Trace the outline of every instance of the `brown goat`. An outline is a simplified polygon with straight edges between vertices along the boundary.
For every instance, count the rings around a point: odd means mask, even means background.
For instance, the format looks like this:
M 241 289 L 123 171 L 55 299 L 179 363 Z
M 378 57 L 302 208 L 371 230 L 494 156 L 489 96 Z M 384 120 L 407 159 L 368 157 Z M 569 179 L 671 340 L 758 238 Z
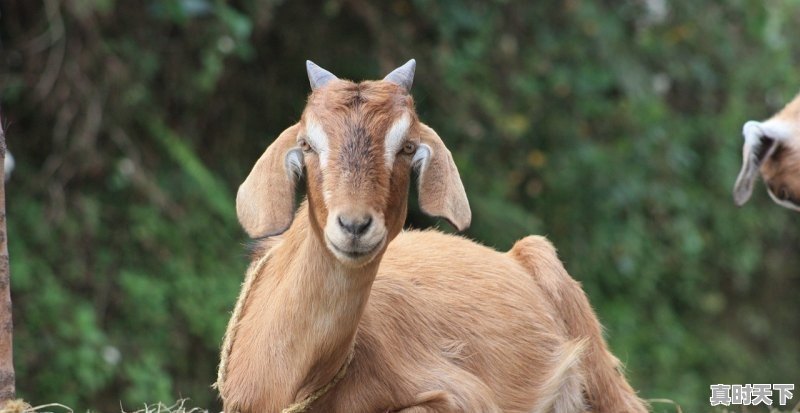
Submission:
M 460 231 L 468 226 L 472 215 L 453 158 L 435 131 L 418 121 L 409 91 L 415 70 L 413 60 L 379 81 L 352 82 L 341 80 L 308 61 L 312 92 L 300 121 L 283 132 L 264 153 L 238 191 L 237 210 L 241 224 L 250 236 L 264 238 L 246 279 L 223 344 L 217 385 L 227 412 L 389 412 L 641 413 L 647 410 L 620 372 L 618 360 L 607 350 L 599 323 L 580 285 L 568 275 L 548 240 L 533 235 L 520 241 L 504 254 L 463 238 L 434 231 L 403 231 L 412 169 L 419 173 L 419 202 L 423 212 L 448 219 Z M 294 213 L 295 180 L 305 172 L 308 199 Z
M 759 171 L 766 184 L 768 193 L 775 203 L 800 212 L 800 95 L 798 95 L 780 111 L 765 122 L 749 121 L 743 127 L 744 142 L 742 167 L 735 184 L 733 192 L 735 203 L 740 206 L 747 202 L 751 196 L 756 178 Z

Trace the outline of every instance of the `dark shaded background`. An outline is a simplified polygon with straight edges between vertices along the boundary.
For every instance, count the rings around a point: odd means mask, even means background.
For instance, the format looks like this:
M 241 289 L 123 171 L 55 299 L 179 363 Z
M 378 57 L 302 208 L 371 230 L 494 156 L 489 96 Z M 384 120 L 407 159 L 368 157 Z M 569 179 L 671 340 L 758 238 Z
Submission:
M 689 411 L 708 411 L 709 383 L 800 383 L 799 215 L 772 205 L 761 187 L 746 208 L 735 209 L 729 193 L 741 159 L 741 125 L 748 119 L 769 117 L 800 88 L 800 54 L 794 43 L 800 36 L 800 3 L 793 1 L 594 0 L 534 1 L 329 0 L 325 1 L 101 0 L 3 0 L 0 4 L 0 95 L 9 146 L 18 163 L 7 189 L 18 392 L 34 404 L 57 401 L 81 410 L 111 411 L 189 396 L 192 404 L 219 409 L 212 389 L 221 338 L 246 266 L 245 237 L 235 219 L 233 193 L 259 155 L 277 134 L 298 119 L 309 89 L 304 68 L 307 57 L 344 78 L 376 79 L 413 56 L 419 62 L 413 92 L 420 117 L 438 131 L 455 155 L 475 214 L 468 236 L 503 250 L 528 233 L 546 234 L 556 244 L 569 271 L 582 282 L 607 329 L 608 339 L 644 398 L 672 398 Z M 412 207 L 408 225 L 419 227 L 435 224 Z

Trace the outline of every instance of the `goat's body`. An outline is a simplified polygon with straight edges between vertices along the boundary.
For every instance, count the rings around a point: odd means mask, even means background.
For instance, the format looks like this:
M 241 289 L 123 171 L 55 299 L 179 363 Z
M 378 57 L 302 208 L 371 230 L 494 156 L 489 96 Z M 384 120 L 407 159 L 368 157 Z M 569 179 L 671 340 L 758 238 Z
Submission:
M 307 72 L 313 90 L 300 121 L 284 131 L 263 153 L 237 192 L 237 217 L 248 235 L 281 234 L 264 240 L 243 286 L 224 340 L 217 384 L 227 413 L 266 413 L 308 411 L 351 413 L 395 412 L 484 413 L 643 413 L 646 409 L 617 369 L 618 361 L 607 351 L 599 323 L 579 285 L 565 272 L 551 244 L 541 237 L 527 237 L 504 254 L 459 237 L 435 232 L 403 232 L 412 170 L 417 172 L 419 210 L 446 219 L 461 231 L 472 222 L 469 204 L 453 156 L 435 131 L 418 120 L 409 91 L 415 68 L 413 59 L 380 81 L 349 82 L 307 61 Z M 305 176 L 307 199 L 294 214 L 295 184 L 299 176 Z
M 354 412 L 359 411 L 370 412 L 422 404 L 419 395 L 440 390 L 453 405 L 453 411 L 546 412 L 535 407 L 552 399 L 581 393 L 578 365 L 581 343 L 568 341 L 563 324 L 553 317 L 553 310 L 524 267 L 508 256 L 461 238 L 434 232 L 414 232 L 401 233 L 390 245 L 383 259 L 356 337 L 355 356 L 349 374 L 326 401 L 331 406 L 326 411 Z M 581 412 L 582 397 L 577 397 L 564 412 Z
M 569 298 L 576 293 L 585 300 L 579 286 L 565 273 L 550 243 L 540 237 L 527 237 L 506 255 L 462 238 L 433 231 L 402 232 L 390 244 L 382 260 L 355 334 L 354 357 L 343 380 L 314 405 L 319 412 L 384 412 L 388 411 L 429 412 L 507 412 L 576 413 L 585 411 L 587 384 L 595 383 L 595 367 L 607 370 L 601 376 L 613 378 L 599 387 L 626 400 L 613 400 L 605 404 L 619 410 L 592 407 L 592 412 L 645 412 L 642 404 L 616 370 L 615 360 L 605 349 L 597 322 L 586 301 L 587 315 L 581 307 L 572 314 L 584 324 L 593 325 L 597 335 L 579 334 L 559 311 L 559 301 L 552 298 L 553 287 L 566 288 L 562 295 Z M 222 397 L 237 400 L 235 387 Z M 242 412 L 264 411 L 239 405 Z M 237 375 L 236 370 L 228 368 L 228 376 Z M 309 393 L 293 389 L 298 396 Z M 621 390 L 613 376 L 625 386 Z M 604 352 L 594 352 L 600 346 Z

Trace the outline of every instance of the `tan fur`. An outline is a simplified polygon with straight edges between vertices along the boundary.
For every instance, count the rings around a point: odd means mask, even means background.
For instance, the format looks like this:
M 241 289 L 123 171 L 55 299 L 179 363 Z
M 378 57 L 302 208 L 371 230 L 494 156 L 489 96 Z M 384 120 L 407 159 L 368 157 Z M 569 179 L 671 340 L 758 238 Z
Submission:
M 225 337 L 217 384 L 227 412 L 277 412 L 329 383 L 353 351 L 353 358 L 343 379 L 314 403 L 313 412 L 442 412 L 597 413 L 644 412 L 645 407 L 618 371 L 616 359 L 607 351 L 595 316 L 579 285 L 566 274 L 551 245 L 541 237 L 522 239 L 509 253 L 501 253 L 463 238 L 432 231 L 402 232 L 413 157 L 399 154 L 389 170 L 383 163 L 383 136 L 400 114 L 409 114 L 413 120 L 407 140 L 419 144 L 438 136 L 417 120 L 410 97 L 401 88 L 386 82 L 353 83 L 336 79 L 313 92 L 295 135 L 300 140 L 307 121 L 320 122 L 330 140 L 324 172 L 319 155 L 309 151 L 304 155 L 308 198 L 299 208 L 288 231 L 264 242 L 245 283 Z M 359 261 L 342 260 L 331 248 L 328 235 L 332 225 L 328 215 L 341 211 L 365 211 L 386 228 L 386 239 L 374 255 Z M 421 184 L 420 191 L 436 187 L 441 199 L 433 192 L 426 194 L 438 213 L 458 224 L 468 224 L 470 215 L 466 201 L 443 199 L 460 195 L 449 190 L 460 181 L 450 168 L 441 164 L 424 178 L 438 181 Z M 262 199 L 286 192 L 284 187 L 271 194 L 269 186 L 258 185 L 262 193 L 247 199 Z M 453 162 L 443 145 L 431 155 Z M 242 208 L 258 212 L 258 202 Z
M 430 215 L 447 217 L 451 224 L 459 230 L 463 230 L 470 226 L 471 218 L 471 213 L 463 185 L 450 152 L 433 129 L 424 124 L 420 124 L 420 130 L 421 142 L 427 144 L 433 151 L 433 158 L 424 165 L 424 169 L 420 174 L 419 182 L 420 192 L 419 200 L 421 210 Z
M 749 199 L 758 171 L 763 179 L 773 200 L 783 206 L 800 211 L 800 95 L 798 95 L 780 111 L 768 120 L 760 123 L 765 131 L 763 137 L 768 139 L 761 149 L 766 155 L 758 160 L 746 141 L 743 150 L 743 163 L 742 168 L 734 188 L 734 196 L 737 204 L 741 205 Z M 769 129 L 780 130 L 777 134 Z
M 568 337 L 575 339 L 581 338 L 587 340 L 587 349 L 581 362 L 581 368 L 585 383 L 587 400 L 593 411 L 612 412 L 645 412 L 644 405 L 624 378 L 619 360 L 609 352 L 603 336 L 601 327 L 588 300 L 579 283 L 566 272 L 551 243 L 541 236 L 529 236 L 517 242 L 508 255 L 523 263 L 529 270 L 565 325 Z
M 771 119 L 784 122 L 792 126 L 792 137 L 780 142 L 771 157 L 765 160 L 760 169 L 761 174 L 768 187 L 774 195 L 780 199 L 791 201 L 800 207 L 800 94 Z
M 289 150 L 296 146 L 297 125 L 293 125 L 281 134 L 256 163 L 247 179 L 241 184 L 237 194 L 237 214 L 240 222 L 248 234 L 253 237 L 266 236 L 285 231 L 292 219 L 294 206 L 294 178 L 291 171 L 285 169 L 285 157 Z

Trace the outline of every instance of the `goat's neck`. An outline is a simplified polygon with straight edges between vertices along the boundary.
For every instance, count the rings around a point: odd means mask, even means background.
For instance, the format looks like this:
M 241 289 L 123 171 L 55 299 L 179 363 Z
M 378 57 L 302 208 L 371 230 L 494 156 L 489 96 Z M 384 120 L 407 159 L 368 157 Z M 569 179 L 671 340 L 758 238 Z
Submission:
M 328 383 L 336 374 L 345 362 L 352 348 L 358 324 L 363 312 L 379 265 L 380 256 L 364 267 L 356 269 L 344 267 L 329 251 L 312 229 L 309 220 L 307 206 L 303 203 L 295 218 L 294 223 L 284 235 L 284 240 L 272 249 L 270 259 L 264 273 L 257 275 L 272 281 L 259 284 L 272 290 L 260 291 L 262 307 L 257 311 L 269 318 L 267 325 L 272 331 L 266 332 L 273 341 L 270 356 L 275 358 L 274 364 L 294 378 L 294 395 L 299 399 Z M 276 378 L 278 383 L 293 385 L 284 378 Z

